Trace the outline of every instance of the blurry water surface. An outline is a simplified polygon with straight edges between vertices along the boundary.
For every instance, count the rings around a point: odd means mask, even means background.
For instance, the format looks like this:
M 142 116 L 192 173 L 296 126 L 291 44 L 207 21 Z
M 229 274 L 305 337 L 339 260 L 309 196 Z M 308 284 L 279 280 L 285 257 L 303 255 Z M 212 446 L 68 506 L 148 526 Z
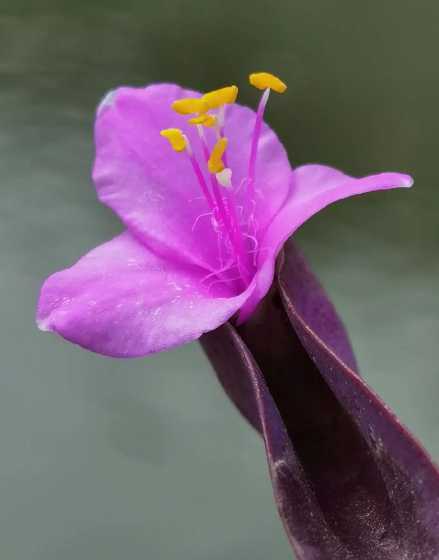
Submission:
M 34 308 L 40 283 L 46 275 L 75 261 L 86 251 L 120 231 L 118 220 L 97 202 L 89 177 L 93 153 L 92 128 L 95 105 L 107 90 L 119 84 L 141 85 L 156 81 L 174 81 L 203 90 L 232 82 L 242 84 L 241 101 L 256 104 L 256 92 L 245 86 L 246 73 L 264 68 L 280 74 L 290 86 L 286 96 L 272 96 L 267 117 L 287 146 L 293 163 L 317 161 L 340 167 L 354 175 L 383 170 L 410 171 L 416 176 L 415 190 L 378 193 L 340 203 L 317 216 L 298 233 L 298 239 L 333 298 L 350 331 L 364 376 L 439 459 L 438 282 L 439 278 L 438 79 L 437 64 L 439 4 L 433 0 L 415 3 L 403 0 L 358 2 L 227 0 L 221 2 L 128 0 L 52 2 L 0 0 L 0 149 L 2 168 L 0 215 L 1 292 L 0 341 L 2 368 L 0 379 L 0 557 L 9 560 L 113 560 L 128 559 L 201 560 L 291 558 L 274 506 L 262 444 L 225 398 L 197 344 L 142 360 L 116 361 L 93 355 L 35 329 Z

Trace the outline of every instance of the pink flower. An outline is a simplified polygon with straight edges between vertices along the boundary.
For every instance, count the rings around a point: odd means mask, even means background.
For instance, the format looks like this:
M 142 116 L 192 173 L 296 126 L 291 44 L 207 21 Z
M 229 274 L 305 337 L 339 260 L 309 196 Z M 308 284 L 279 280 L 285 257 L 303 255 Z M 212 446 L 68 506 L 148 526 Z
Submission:
M 107 95 L 98 108 L 95 128 L 96 154 L 93 176 L 99 199 L 117 213 L 126 228 L 122 234 L 91 251 L 70 268 L 51 275 L 42 286 L 36 319 L 42 330 L 54 331 L 72 342 L 105 355 L 124 357 L 142 356 L 197 339 L 204 333 L 215 329 L 234 316 L 241 323 L 247 320 L 271 286 L 276 258 L 284 243 L 306 220 L 333 202 L 370 191 L 412 186 L 410 176 L 397 173 L 383 173 L 355 179 L 327 166 L 313 164 L 292 168 L 285 150 L 276 135 L 262 120 L 270 89 L 281 92 L 287 87 L 273 76 L 261 73 L 251 76 L 252 85 L 264 90 L 257 112 L 234 103 L 238 88 L 226 88 L 204 96 L 175 85 L 163 84 L 140 88 L 121 87 Z M 183 113 L 196 113 L 191 125 Z

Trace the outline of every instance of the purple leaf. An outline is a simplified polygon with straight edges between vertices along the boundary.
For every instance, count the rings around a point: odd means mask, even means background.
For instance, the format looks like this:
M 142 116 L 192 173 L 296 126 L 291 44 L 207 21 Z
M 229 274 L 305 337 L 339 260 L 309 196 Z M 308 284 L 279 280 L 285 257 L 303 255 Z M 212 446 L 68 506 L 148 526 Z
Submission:
M 276 284 L 251 319 L 237 330 L 229 323 L 202 337 L 202 343 L 226 391 L 243 414 L 263 435 L 277 505 L 290 542 L 299 560 L 434 560 L 439 558 L 439 473 L 427 455 L 386 406 L 355 372 L 355 362 L 346 334 L 331 304 L 294 246 L 289 241 L 279 262 Z

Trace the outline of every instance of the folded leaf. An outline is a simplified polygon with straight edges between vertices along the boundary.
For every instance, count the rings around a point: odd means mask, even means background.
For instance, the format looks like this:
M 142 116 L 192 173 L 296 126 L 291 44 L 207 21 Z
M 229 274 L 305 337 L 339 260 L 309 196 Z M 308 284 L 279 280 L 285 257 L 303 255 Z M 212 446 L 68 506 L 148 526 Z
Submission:
M 202 343 L 226 391 L 242 413 L 263 436 L 277 505 L 289 539 L 299 560 L 434 560 L 439 558 L 439 473 L 425 452 L 383 403 L 358 375 L 348 338 L 331 304 L 295 247 L 289 241 L 278 264 L 277 282 L 254 316 L 237 330 L 229 323 L 202 337 Z

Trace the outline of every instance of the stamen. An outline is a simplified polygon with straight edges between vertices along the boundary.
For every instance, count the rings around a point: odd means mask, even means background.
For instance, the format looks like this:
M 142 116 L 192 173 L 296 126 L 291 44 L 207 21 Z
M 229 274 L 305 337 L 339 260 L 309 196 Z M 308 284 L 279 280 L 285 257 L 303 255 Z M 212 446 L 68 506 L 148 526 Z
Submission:
M 228 142 L 226 137 L 221 137 L 216 143 L 212 151 L 208 161 L 208 169 L 210 173 L 215 174 L 221 172 L 225 166 L 222 157 L 227 147 Z
M 228 236 L 233 246 L 233 240 L 230 233 L 231 229 L 227 212 L 219 187 L 218 182 L 214 174 L 210 174 L 211 181 L 211 185 L 215 202 L 214 213 L 217 223 L 219 227 L 219 231 L 224 230 L 227 238 Z M 201 143 L 206 162 L 208 163 L 210 159 L 209 150 L 202 125 L 197 125 L 197 129 Z
M 198 162 L 193 152 L 191 145 L 187 136 L 183 134 L 181 130 L 176 128 L 172 128 L 168 129 L 165 129 L 160 132 L 160 135 L 167 139 L 172 147 L 177 153 L 186 150 L 195 175 L 201 188 L 203 194 L 211 210 L 214 210 L 215 206 L 213 198 L 209 190 Z
M 283 93 L 287 90 L 287 85 L 283 82 L 276 76 L 272 74 L 264 72 L 250 74 L 249 78 L 250 84 L 257 88 L 257 89 L 264 90 L 269 88 L 278 93 Z
M 197 160 L 192 153 L 189 157 L 195 174 L 200 185 L 202 192 L 206 199 L 211 210 L 214 211 L 215 205 L 213 198 L 209 190 L 203 174 Z
M 215 174 L 214 185 L 214 193 L 224 212 L 226 229 L 228 230 L 230 239 L 234 248 L 238 270 L 244 283 L 248 282 L 250 275 L 247 266 L 246 260 L 246 255 L 243 244 L 242 232 L 237 217 L 235 202 L 231 192 L 232 187 L 231 178 L 232 173 L 230 169 L 226 168 L 222 159 L 227 146 L 227 138 L 223 137 L 218 140 L 213 149 L 208 162 L 208 168 L 211 173 Z M 222 194 L 218 190 L 218 182 L 223 186 L 227 188 L 228 191 L 223 200 Z
M 228 86 L 206 93 L 202 98 L 209 107 L 209 109 L 218 109 L 218 111 L 216 123 L 214 123 L 216 134 L 218 141 L 223 135 L 224 131 L 225 109 L 226 105 L 235 103 L 239 91 L 236 85 Z M 225 156 L 224 159 L 224 165 L 227 166 L 227 161 Z
M 218 110 L 217 115 L 217 123 L 215 127 L 215 133 L 217 140 L 224 136 L 224 128 L 226 109 L 226 105 L 222 105 Z M 223 160 L 225 167 L 228 167 L 227 157 L 226 153 L 224 153 L 223 158 Z
M 237 219 L 232 197 L 228 197 L 224 200 L 215 174 L 211 172 L 211 182 L 214 200 L 216 205 L 214 213 L 218 218 L 218 224 L 225 233 L 231 244 L 232 249 L 235 254 L 235 258 L 240 275 L 245 287 L 250 279 L 250 274 L 245 264 L 246 256 L 243 246 L 241 231 Z M 211 158 L 202 126 L 197 124 L 197 128 L 205 157 L 208 164 Z M 212 155 L 218 143 L 218 141 L 212 152 Z M 223 138 L 223 139 L 227 145 L 227 139 Z M 222 157 L 223 153 L 221 153 L 220 158 Z
M 232 85 L 208 92 L 201 97 L 178 99 L 172 103 L 172 109 L 181 115 L 190 115 L 188 123 L 196 126 L 209 176 L 210 184 L 194 154 L 189 140 L 182 130 L 175 128 L 163 129 L 160 134 L 168 140 L 173 150 L 186 153 L 208 206 L 207 211 L 196 218 L 192 228 L 193 232 L 202 218 L 211 217 L 211 224 L 217 239 L 219 268 L 204 279 L 205 283 L 215 276 L 214 284 L 220 282 L 228 283 L 239 279 L 243 289 L 249 284 L 258 257 L 263 249 L 259 244 L 257 232 L 255 187 L 257 154 L 262 130 L 264 114 L 271 90 L 282 94 L 287 88 L 286 84 L 273 74 L 262 72 L 250 74 L 249 79 L 251 85 L 263 91 L 257 110 L 249 156 L 247 177 L 242 180 L 237 191 L 233 186 L 232 171 L 227 162 L 227 152 L 228 141 L 224 132 L 225 113 L 228 105 L 235 103 L 238 93 L 238 86 Z M 213 127 L 216 139 L 214 147 L 210 150 L 204 127 Z M 242 206 L 237 206 L 235 195 L 246 183 L 247 191 L 243 198 L 244 202 Z M 229 278 L 231 271 L 235 271 L 240 276 Z
M 200 141 L 202 146 L 203 152 L 206 162 L 208 161 L 210 156 L 208 147 L 204 131 L 202 125 L 198 125 L 196 126 Z
M 199 115 L 188 120 L 189 125 L 190 124 L 197 125 L 202 125 L 208 127 L 212 127 L 217 125 L 217 117 L 214 116 L 207 113 L 204 113 Z
M 250 204 L 254 204 L 254 190 L 256 163 L 258 145 L 260 137 L 265 109 L 271 89 L 278 93 L 283 93 L 287 88 L 286 84 L 277 77 L 272 74 L 264 72 L 256 73 L 250 74 L 249 79 L 250 83 L 256 88 L 264 90 L 258 106 L 255 123 L 249 158 L 248 177 L 248 196 Z
M 262 95 L 258 107 L 256 117 L 249 158 L 248 177 L 248 195 L 251 201 L 254 196 L 254 187 L 256 164 L 257 152 L 261 131 L 265 108 L 269 98 L 270 90 L 268 87 Z
M 238 86 L 233 85 L 214 90 L 203 95 L 201 99 L 205 102 L 209 109 L 216 109 L 220 107 L 225 104 L 231 104 L 235 103 L 238 93 Z
M 222 130 L 224 126 L 225 118 L 225 111 L 226 107 L 227 106 L 223 105 L 219 108 L 217 116 L 217 123 L 218 125 L 217 129 L 222 136 Z
M 224 123 L 226 119 L 226 107 L 227 106 L 223 105 L 218 109 L 218 112 L 216 116 L 216 125 L 215 130 L 217 138 L 219 138 L 224 135 Z
M 242 278 L 240 274 L 231 277 L 227 277 L 224 275 L 226 272 L 234 270 L 237 266 L 232 264 L 233 265 L 228 267 L 226 266 L 222 267 L 222 268 L 207 275 L 201 279 L 201 284 L 207 284 L 208 293 L 209 291 L 210 293 L 215 285 L 222 284 L 226 285 L 232 282 L 242 280 Z M 209 282 L 207 281 L 213 278 L 213 281 Z
M 202 219 L 208 217 L 212 218 L 212 212 L 207 212 L 197 216 L 192 226 L 191 230 L 194 232 L 198 225 L 198 224 L 201 220 Z
M 192 159 L 193 153 L 192 147 L 188 138 L 184 133 L 183 135 L 183 140 L 184 138 L 186 145 L 186 149 L 188 154 Z
M 237 267 L 240 275 L 244 283 L 245 287 L 250 280 L 251 275 L 247 267 L 247 256 L 244 247 L 242 233 L 237 218 L 235 203 L 231 192 L 227 190 L 226 197 L 226 209 L 231 229 L 231 238 L 235 251 Z
M 187 139 L 184 135 L 180 129 L 174 128 L 170 128 L 161 130 L 160 135 L 168 140 L 172 148 L 177 152 L 181 152 L 188 148 L 188 144 Z
M 191 231 L 195 231 L 201 219 L 210 217 L 212 227 L 218 246 L 217 262 L 219 266 L 203 279 L 206 283 L 215 278 L 211 285 L 218 283 L 228 284 L 238 280 L 243 290 L 249 285 L 258 256 L 263 248 L 259 247 L 259 241 L 257 233 L 255 184 L 257 152 L 262 130 L 264 114 L 271 90 L 282 94 L 287 88 L 286 84 L 272 74 L 262 72 L 250 74 L 249 78 L 250 84 L 263 91 L 257 110 L 249 156 L 247 177 L 242 179 L 237 191 L 232 182 L 232 171 L 227 162 L 228 139 L 224 133 L 225 114 L 228 106 L 236 102 L 239 87 L 232 85 L 208 92 L 198 98 L 184 98 L 176 100 L 172 103 L 172 110 L 181 115 L 189 115 L 187 122 L 196 127 L 201 143 L 201 147 L 209 177 L 205 174 L 206 169 L 202 169 L 193 151 L 188 137 L 178 128 L 163 129 L 160 134 L 167 139 L 174 151 L 186 153 L 207 204 L 206 212 L 200 214 L 196 217 Z M 243 196 L 243 205 L 237 205 L 236 194 L 243 185 L 247 185 L 247 191 Z M 206 133 L 204 127 L 213 129 L 213 133 Z M 212 150 L 210 142 L 215 136 L 215 143 Z
M 182 115 L 186 115 L 196 113 L 206 113 L 209 107 L 206 102 L 201 98 L 185 98 L 174 101 L 171 106 L 174 111 Z
M 232 188 L 231 180 L 232 174 L 232 170 L 229 168 L 224 168 L 223 170 L 217 173 L 216 172 L 216 177 L 219 183 L 224 187 L 230 189 Z

